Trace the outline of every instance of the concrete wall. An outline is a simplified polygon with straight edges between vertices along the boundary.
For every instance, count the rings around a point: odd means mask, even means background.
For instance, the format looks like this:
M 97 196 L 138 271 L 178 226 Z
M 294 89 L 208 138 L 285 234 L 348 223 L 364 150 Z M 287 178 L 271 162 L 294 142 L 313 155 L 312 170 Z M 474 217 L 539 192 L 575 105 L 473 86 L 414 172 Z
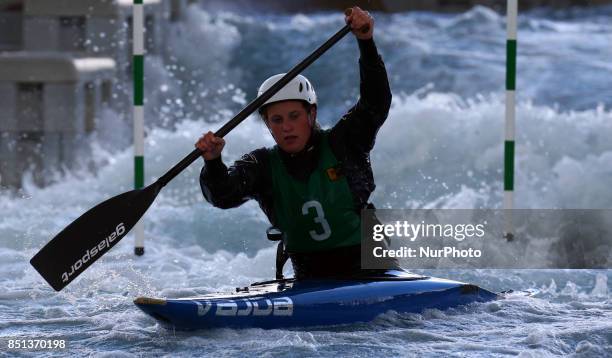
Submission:
M 17 100 L 17 93 L 15 84 L 11 82 L 4 82 L 0 81 L 0 108 L 3 110 L 0 110 L 0 132 L 5 131 L 17 131 L 17 121 L 16 108 L 15 104 Z
M 81 132 L 84 128 L 78 119 L 80 118 L 78 110 L 80 99 L 80 92 L 77 87 L 78 83 L 47 83 L 45 86 L 44 99 L 45 103 L 54 105 L 45 105 L 44 110 L 45 124 L 43 130 L 46 132 L 62 132 L 75 134 Z
M 38 155 L 40 143 L 40 136 L 17 132 L 5 132 L 0 135 L 0 156 L 2 159 L 0 162 L 0 187 L 20 187 L 22 174 L 27 170 L 31 168 L 39 172 L 37 169 L 42 167 L 42 158 Z M 42 184 L 42 177 L 38 177 L 35 181 Z
M 0 50 L 19 51 L 0 55 L 0 151 L 0 186 L 20 187 L 23 170 L 33 169 L 35 182 L 41 185 L 47 184 L 50 172 L 72 167 L 76 160 L 76 154 L 87 148 L 86 140 L 99 124 L 101 111 L 106 106 L 123 109 L 131 106 L 131 91 L 132 33 L 128 23 L 132 16 L 132 0 L 15 0 L 9 9 L 0 2 Z M 183 18 L 188 0 L 145 0 L 146 55 L 165 55 L 167 37 L 164 31 L 170 21 L 171 8 L 176 22 Z M 84 57 L 109 57 L 115 60 L 114 70 L 99 69 L 94 76 L 86 64 L 81 71 L 75 63 Z M 39 109 L 19 94 L 20 83 L 37 83 L 42 83 L 41 97 L 31 102 L 39 102 Z M 124 90 L 114 100 L 110 94 L 120 87 Z
M 47 17 L 24 17 L 23 42 L 24 50 L 29 51 L 56 51 L 59 47 L 59 23 L 57 18 Z
M 115 17 L 118 11 L 117 0 L 25 0 L 25 13 L 29 15 L 38 16 L 77 16 L 84 15 L 89 17 L 93 16 L 102 17 Z
M 82 150 L 85 139 L 83 135 L 77 136 L 65 133 L 25 132 L 1 132 L 0 137 L 0 182 L 0 187 L 21 187 L 23 173 L 29 171 L 37 185 L 43 186 L 49 184 L 57 172 L 61 172 L 63 168 L 70 168 Z M 44 157 L 39 153 L 45 153 Z
M 22 26 L 23 26 L 21 13 L 16 12 L 0 12 L 0 51 L 12 51 L 22 49 Z
M 109 56 L 114 58 L 119 64 L 123 57 L 130 59 L 131 55 L 131 26 L 126 25 L 132 15 L 131 8 L 126 8 L 116 13 L 115 17 L 93 16 L 75 15 L 69 11 L 62 15 L 55 16 L 39 14 L 29 14 L 24 17 L 23 49 L 27 51 L 71 51 L 61 44 L 66 41 L 60 36 L 62 29 L 59 18 L 71 16 L 83 16 L 84 22 L 84 37 L 87 41 L 83 50 L 79 50 L 75 52 L 83 52 L 93 56 Z M 153 4 L 145 7 L 146 31 L 145 37 L 148 54 L 159 54 L 165 45 L 164 28 L 169 20 L 169 5 Z M 0 39 L 5 36 L 0 31 Z
M 123 24 L 119 21 L 115 20 L 113 22 L 106 18 L 89 18 L 86 22 L 86 28 L 87 38 L 92 42 L 87 45 L 87 52 L 98 56 L 102 55 L 111 57 L 115 57 L 115 52 L 117 52 L 117 42 L 123 39 L 117 34 Z
M 41 117 L 19 114 L 19 83 L 9 81 L 0 81 L 0 122 L 0 186 L 20 187 L 23 172 L 30 171 L 36 184 L 45 185 L 49 183 L 53 174 L 65 168 L 73 168 L 78 155 L 88 148 L 86 145 L 87 137 L 98 124 L 101 109 L 106 105 L 103 101 L 103 82 L 112 84 L 112 79 L 92 79 L 87 81 L 69 82 L 50 82 L 42 84 L 40 103 Z M 33 102 L 29 109 L 37 111 Z M 40 86 L 31 82 L 36 87 Z

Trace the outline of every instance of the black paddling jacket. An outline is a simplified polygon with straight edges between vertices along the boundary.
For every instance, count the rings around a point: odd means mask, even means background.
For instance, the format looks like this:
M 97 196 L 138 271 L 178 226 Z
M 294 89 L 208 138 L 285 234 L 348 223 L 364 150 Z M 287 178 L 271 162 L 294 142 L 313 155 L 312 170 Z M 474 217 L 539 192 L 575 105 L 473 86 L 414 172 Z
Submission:
M 373 40 L 358 40 L 360 52 L 360 99 L 329 131 L 328 137 L 331 150 L 339 162 L 339 175 L 345 175 L 354 200 L 355 208 L 358 212 L 367 205 L 369 197 L 375 188 L 369 153 L 373 149 L 377 132 L 387 117 L 390 107 L 392 97 L 385 67 Z M 221 158 L 207 161 L 200 174 L 200 183 L 203 194 L 207 201 L 217 207 L 225 209 L 239 206 L 251 198 L 256 200 L 272 224 L 276 226 L 273 207 L 274 195 L 267 148 L 260 148 L 246 154 L 229 168 L 223 162 Z M 310 270 L 306 269 L 309 261 L 320 270 L 336 273 L 345 270 L 359 270 L 360 253 L 358 248 L 346 248 L 329 253 L 329 268 L 321 262 L 327 260 L 319 255 L 290 255 L 296 276 L 310 276 Z M 290 175 L 299 180 L 306 180 L 316 167 L 321 136 L 321 130 L 315 129 L 304 151 L 296 154 L 289 154 L 279 150 L 282 159 Z M 305 261 L 296 267 L 296 261 Z M 345 256 L 345 260 L 338 258 Z

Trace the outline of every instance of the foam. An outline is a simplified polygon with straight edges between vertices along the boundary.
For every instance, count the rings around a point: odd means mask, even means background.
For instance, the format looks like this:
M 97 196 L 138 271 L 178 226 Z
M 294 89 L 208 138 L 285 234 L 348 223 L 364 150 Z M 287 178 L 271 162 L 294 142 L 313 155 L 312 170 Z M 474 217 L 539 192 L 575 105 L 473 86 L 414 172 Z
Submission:
M 263 237 L 268 222 L 254 201 L 228 211 L 212 208 L 201 196 L 198 181 L 201 159 L 165 187 L 144 218 L 146 255 L 134 258 L 131 234 L 61 292 L 56 294 L 28 263 L 30 257 L 63 228 L 96 203 L 133 188 L 133 147 L 122 148 L 131 141 L 126 113 L 104 112 L 102 129 L 93 137 L 92 156 L 83 159 L 99 167 L 95 173 L 79 169 L 56 175 L 57 183 L 40 189 L 26 175 L 22 192 L 0 192 L 0 336 L 38 332 L 45 337 L 66 336 L 80 355 L 102 351 L 107 355 L 166 355 L 170 346 L 178 355 L 211 354 L 273 355 L 322 354 L 410 355 L 417 351 L 441 355 L 475 352 L 541 356 L 547 354 L 598 353 L 610 327 L 610 270 L 415 270 L 420 273 L 474 283 L 492 290 L 534 290 L 534 295 L 513 295 L 504 300 L 445 311 L 406 315 L 386 314 L 373 324 L 295 332 L 283 330 L 223 330 L 184 334 L 166 331 L 131 305 L 134 296 L 179 296 L 223 291 L 273 277 L 275 246 Z M 411 208 L 493 208 L 501 206 L 504 112 L 503 91 L 505 35 L 503 17 L 481 7 L 461 15 L 440 15 L 425 13 L 377 14 L 377 43 L 389 70 L 394 97 L 393 106 L 371 157 L 378 187 L 371 199 L 380 207 Z M 610 23 L 597 13 L 580 15 L 574 22 L 563 18 L 545 19 L 538 13 L 521 16 L 519 58 L 515 194 L 518 208 L 610 208 L 612 195 L 608 189 L 612 156 L 612 114 L 609 93 Z M 186 12 L 187 20 L 169 29 L 174 59 L 169 65 L 152 58 L 147 63 L 146 183 L 150 183 L 190 152 L 201 132 L 217 129 L 253 97 L 258 83 L 269 74 L 285 71 L 342 25 L 342 19 L 330 14 L 283 16 L 244 15 L 229 13 L 210 14 L 194 5 Z M 345 39 L 306 71 L 321 95 L 320 119 L 324 126 L 331 126 L 357 99 L 357 51 L 354 41 Z M 228 163 L 250 150 L 274 144 L 264 127 L 254 115 L 229 134 L 223 156 Z M 536 326 L 550 335 L 527 334 L 525 329 Z M 425 341 L 416 348 L 411 339 Z M 452 31 L 466 34 L 455 39 Z

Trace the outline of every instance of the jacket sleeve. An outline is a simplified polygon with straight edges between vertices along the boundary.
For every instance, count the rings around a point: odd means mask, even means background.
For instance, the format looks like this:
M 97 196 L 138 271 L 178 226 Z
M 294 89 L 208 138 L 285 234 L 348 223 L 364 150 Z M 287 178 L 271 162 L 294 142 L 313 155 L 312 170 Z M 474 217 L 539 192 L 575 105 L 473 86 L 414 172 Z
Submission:
M 365 153 L 370 152 L 374 145 L 377 132 L 387 118 L 391 104 L 392 96 L 385 66 L 377 50 L 374 40 L 358 40 L 360 55 L 359 65 L 360 73 L 360 97 L 358 101 L 331 130 L 337 135 L 344 138 L 338 138 L 348 146 Z
M 200 184 L 202 192 L 206 200 L 216 207 L 225 209 L 239 206 L 251 198 L 257 199 L 262 190 L 267 172 L 265 150 L 261 148 L 245 155 L 228 168 L 223 162 L 221 158 L 209 161 L 205 161 L 205 165 L 202 170 L 200 176 Z

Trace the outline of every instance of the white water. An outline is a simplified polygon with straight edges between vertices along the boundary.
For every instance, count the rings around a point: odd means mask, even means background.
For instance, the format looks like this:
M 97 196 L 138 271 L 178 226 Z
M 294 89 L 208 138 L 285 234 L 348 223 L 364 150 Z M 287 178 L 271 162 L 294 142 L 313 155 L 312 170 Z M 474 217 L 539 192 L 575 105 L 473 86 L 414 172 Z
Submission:
M 219 330 L 190 333 L 167 332 L 133 306 L 132 299 L 140 295 L 178 297 L 232 288 L 272 277 L 275 251 L 265 238 L 266 219 L 254 202 L 233 210 L 217 210 L 203 201 L 197 181 L 201 163 L 192 165 L 164 189 L 145 216 L 146 254 L 139 258 L 133 257 L 131 234 L 63 291 L 56 294 L 27 263 L 34 253 L 60 230 L 93 205 L 113 195 L 132 189 L 132 149 L 109 151 L 108 137 L 100 132 L 92 160 L 102 165 L 96 174 L 75 171 L 47 188 L 36 188 L 26 177 L 24 190 L 17 194 L 0 191 L 0 337 L 65 338 L 72 354 L 143 355 L 272 355 L 408 356 L 426 353 L 437 355 L 605 356 L 612 350 L 611 270 L 518 270 L 434 271 L 427 274 L 470 282 L 492 290 L 534 290 L 535 296 L 514 295 L 504 300 L 443 311 L 430 311 L 410 315 L 386 314 L 373 323 L 320 330 Z M 377 187 L 372 199 L 378 206 L 397 208 L 499 208 L 502 196 L 503 82 L 504 23 L 501 17 L 481 7 L 462 15 L 402 14 L 377 16 L 377 42 L 387 64 L 394 94 L 393 107 L 372 155 Z M 609 8 L 560 19 L 558 13 L 535 12 L 522 19 L 520 27 L 517 132 L 516 204 L 523 208 L 610 208 L 612 203 L 612 121 L 609 62 L 612 33 Z M 259 80 L 294 63 L 342 24 L 336 15 L 280 16 L 213 14 L 193 8 L 187 23 L 176 28 L 177 67 L 164 67 L 160 61 L 151 61 L 148 112 L 159 119 L 149 126 L 145 149 L 147 182 L 153 181 L 192 149 L 194 140 L 203 130 L 219 127 L 200 118 L 227 120 L 252 97 Z M 356 44 L 346 39 L 307 71 L 322 97 L 321 120 L 331 126 L 356 97 Z M 252 117 L 227 136 L 226 163 L 252 149 L 273 144 L 262 125 Z M 211 50 L 193 55 L 194 46 Z M 180 82 L 180 72 L 195 83 Z

